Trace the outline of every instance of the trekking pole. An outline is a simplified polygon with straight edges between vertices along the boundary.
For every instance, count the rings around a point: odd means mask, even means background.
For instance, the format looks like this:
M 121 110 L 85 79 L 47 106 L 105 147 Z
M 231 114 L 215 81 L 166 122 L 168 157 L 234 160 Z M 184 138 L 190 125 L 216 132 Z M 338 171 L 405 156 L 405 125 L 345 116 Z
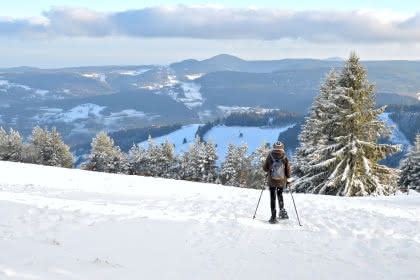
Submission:
M 257 204 L 256 209 L 254 214 L 253 219 L 255 219 L 256 215 L 260 202 L 263 192 L 265 188 L 265 186 L 263 186 L 259 199 Z M 267 177 L 268 179 L 268 176 Z
M 290 189 L 290 185 L 288 185 L 289 191 L 291 195 L 295 210 L 299 225 L 302 226 L 300 222 L 299 216 L 298 213 L 294 199 L 291 188 Z

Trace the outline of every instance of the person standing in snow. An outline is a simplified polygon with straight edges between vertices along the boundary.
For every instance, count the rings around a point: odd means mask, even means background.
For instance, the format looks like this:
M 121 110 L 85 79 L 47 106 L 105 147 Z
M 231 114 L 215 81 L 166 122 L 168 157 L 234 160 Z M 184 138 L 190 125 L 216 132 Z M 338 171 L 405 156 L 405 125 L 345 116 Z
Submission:
M 263 166 L 263 170 L 268 173 L 268 184 L 270 192 L 270 201 L 271 211 L 272 215 L 269 221 L 271 223 L 277 223 L 276 210 L 276 195 L 278 200 L 279 206 L 279 219 L 288 219 L 288 215 L 284 207 L 283 197 L 282 193 L 287 184 L 287 180 L 290 178 L 291 172 L 290 163 L 288 158 L 285 154 L 284 150 L 284 146 L 279 140 L 273 144 L 273 148 L 268 155 L 265 162 Z

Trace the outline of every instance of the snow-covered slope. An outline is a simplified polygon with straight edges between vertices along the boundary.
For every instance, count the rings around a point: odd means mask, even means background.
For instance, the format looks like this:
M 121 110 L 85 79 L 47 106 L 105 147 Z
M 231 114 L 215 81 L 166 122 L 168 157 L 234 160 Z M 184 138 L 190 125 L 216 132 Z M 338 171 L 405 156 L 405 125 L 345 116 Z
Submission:
M 256 220 L 251 219 L 260 191 L 254 190 L 170 180 L 108 174 L 4 162 L 0 162 L 0 279 L 180 279 L 401 279 L 419 279 L 420 247 L 420 196 L 403 196 L 368 198 L 347 198 L 307 195 L 294 195 L 301 216 L 303 227 L 297 225 L 289 193 L 285 195 L 285 203 L 291 219 L 276 225 L 266 224 L 269 214 L 268 192 L 264 193 Z
M 389 127 L 394 127 L 392 131 L 391 140 L 394 143 L 401 144 L 404 146 L 408 146 L 410 142 L 408 141 L 406 137 L 401 131 L 398 127 L 398 125 L 390 118 L 389 117 L 390 113 L 386 112 L 384 113 L 382 113 L 379 118 L 381 120 L 386 120 L 386 125 Z

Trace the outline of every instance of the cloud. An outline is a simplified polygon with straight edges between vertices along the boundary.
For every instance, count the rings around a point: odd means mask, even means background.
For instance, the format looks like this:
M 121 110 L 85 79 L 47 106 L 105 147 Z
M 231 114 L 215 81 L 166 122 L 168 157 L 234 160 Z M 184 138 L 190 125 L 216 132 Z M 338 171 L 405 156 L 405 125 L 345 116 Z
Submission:
M 121 36 L 151 38 L 183 38 L 206 39 L 248 39 L 267 40 L 296 39 L 316 42 L 399 43 L 420 42 L 420 14 L 407 15 L 393 12 L 389 10 L 377 10 L 365 9 L 350 11 L 321 10 L 313 11 L 298 11 L 279 9 L 240 8 L 236 9 L 211 6 L 180 6 L 162 6 L 111 13 L 101 13 L 85 9 L 59 8 L 53 8 L 43 14 L 44 18 L 34 19 L 0 19 L 0 36 L 30 37 L 37 38 L 72 37 L 92 37 Z

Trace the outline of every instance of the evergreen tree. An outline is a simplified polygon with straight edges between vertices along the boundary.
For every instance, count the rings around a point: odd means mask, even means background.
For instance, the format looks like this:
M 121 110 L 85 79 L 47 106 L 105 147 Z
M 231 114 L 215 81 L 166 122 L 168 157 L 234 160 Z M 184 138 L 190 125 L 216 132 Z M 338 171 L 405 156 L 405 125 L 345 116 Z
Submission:
M 416 140 L 415 147 L 411 147 L 406 155 L 402 161 L 400 166 L 401 170 L 399 183 L 402 187 L 420 190 L 420 133 L 416 135 Z
M 239 182 L 238 182 L 240 187 L 248 187 L 249 181 L 248 183 L 249 172 L 251 168 L 250 167 L 251 159 L 252 158 L 247 156 L 248 148 L 247 144 L 243 143 L 237 148 L 238 157 L 239 161 L 238 170 L 239 178 Z
M 206 182 L 207 174 L 207 165 L 208 167 L 207 158 L 207 145 L 203 142 L 201 142 L 199 147 L 198 154 L 198 158 L 197 165 L 198 163 L 198 168 L 197 172 L 199 177 L 201 177 L 197 180 L 201 182 Z
M 73 157 L 69 150 L 69 146 L 65 145 L 59 133 L 57 132 L 55 126 L 50 133 L 47 128 L 43 129 L 37 126 L 33 129 L 32 134 L 29 138 L 29 146 L 28 148 L 31 160 L 32 164 L 33 163 L 51 166 L 56 166 L 69 168 L 73 168 Z
M 112 173 L 123 173 L 124 171 L 122 167 L 125 161 L 124 156 L 121 152 L 119 147 L 114 146 L 114 141 L 108 136 L 106 132 L 100 131 L 92 141 L 91 146 L 91 151 L 89 155 L 89 162 L 87 166 L 87 169 L 95 171 L 107 172 Z
M 310 110 L 309 115 L 306 119 L 306 123 L 302 125 L 301 132 L 298 138 L 300 143 L 300 145 L 294 156 L 294 172 L 298 177 L 302 177 L 304 174 L 309 162 L 313 160 L 320 145 L 325 144 L 326 143 L 322 143 L 324 134 L 325 136 L 332 132 L 331 126 L 333 121 L 333 114 L 335 114 L 335 105 L 332 101 L 334 91 L 337 87 L 337 80 L 335 71 L 331 71 L 326 74 L 323 83 L 320 88 L 319 93 L 315 98 Z M 313 182 L 316 184 L 325 179 L 321 177 L 322 178 L 318 178 L 318 182 Z
M 246 154 L 247 152 L 247 145 L 242 143 L 239 147 L 235 147 L 232 143 L 229 143 L 227 152 L 226 153 L 225 160 L 222 164 L 222 170 L 220 175 L 222 180 L 223 184 L 233 186 L 242 187 L 246 187 L 248 183 L 247 177 L 248 179 L 249 163 L 249 159 Z
M 181 167 L 183 176 L 183 179 L 187 180 L 196 181 L 201 181 L 202 177 L 202 170 L 200 164 L 200 148 L 201 144 L 200 137 L 196 135 L 194 143 L 190 144 L 187 151 L 182 155 L 181 163 Z
M 168 139 L 166 138 L 164 142 L 160 145 L 160 148 L 158 152 L 160 158 L 158 161 L 159 176 L 161 177 L 168 178 L 175 178 L 175 177 L 172 171 L 173 171 L 174 164 L 175 158 L 173 152 L 174 154 L 174 145 L 169 143 Z
M 366 71 L 360 63 L 359 59 L 355 52 L 351 54 L 339 76 L 336 88 L 330 87 L 332 94 L 326 98 L 318 98 L 327 106 L 320 116 L 312 116 L 318 107 L 315 103 L 307 123 L 305 134 L 302 134 L 302 140 L 301 147 L 304 151 L 303 156 L 297 155 L 296 163 L 302 164 L 300 173 L 295 173 L 298 177 L 293 186 L 296 190 L 314 193 L 349 196 L 388 195 L 395 192 L 397 175 L 394 170 L 377 163 L 389 154 L 395 153 L 401 150 L 400 145 L 377 144 L 379 137 L 389 137 L 391 130 L 387 128 L 384 121 L 378 121 L 378 116 L 384 112 L 385 106 L 375 110 L 374 100 L 377 94 L 373 92 L 375 85 L 370 85 L 366 79 Z M 313 120 L 314 124 L 310 125 Z
M 239 179 L 238 168 L 237 168 L 239 160 L 238 156 L 238 152 L 235 146 L 231 143 L 229 143 L 224 162 L 222 164 L 220 177 L 221 175 L 222 182 L 224 185 L 237 186 L 238 186 Z
M 0 129 L 0 160 L 19 162 L 24 160 L 24 145 L 21 138 L 19 133 L 11 128 L 8 136 L 1 126 Z
M 270 151 L 270 150 L 269 146 L 268 148 L 265 141 L 263 144 L 258 147 L 251 157 L 251 167 L 250 180 L 249 178 L 251 188 L 258 188 L 258 189 L 266 186 L 267 184 L 266 172 L 263 170 L 263 166 Z
M 206 146 L 206 163 L 205 170 L 206 170 L 204 178 L 203 177 L 203 182 L 211 183 L 215 183 L 217 179 L 217 162 L 218 158 L 215 145 L 212 139 L 213 138 L 210 138 Z
M 146 159 L 146 153 L 145 149 L 134 144 L 133 144 L 132 148 L 129 150 L 128 154 L 129 174 L 134 175 L 143 175 L 145 171 L 146 166 L 146 162 L 145 157 Z
M 158 176 L 158 166 L 157 168 L 159 157 L 158 153 L 159 155 L 158 147 L 156 147 L 151 136 L 152 135 L 149 135 L 148 140 L 148 146 L 146 150 L 146 155 L 145 159 L 146 165 L 146 175 L 155 177 Z

